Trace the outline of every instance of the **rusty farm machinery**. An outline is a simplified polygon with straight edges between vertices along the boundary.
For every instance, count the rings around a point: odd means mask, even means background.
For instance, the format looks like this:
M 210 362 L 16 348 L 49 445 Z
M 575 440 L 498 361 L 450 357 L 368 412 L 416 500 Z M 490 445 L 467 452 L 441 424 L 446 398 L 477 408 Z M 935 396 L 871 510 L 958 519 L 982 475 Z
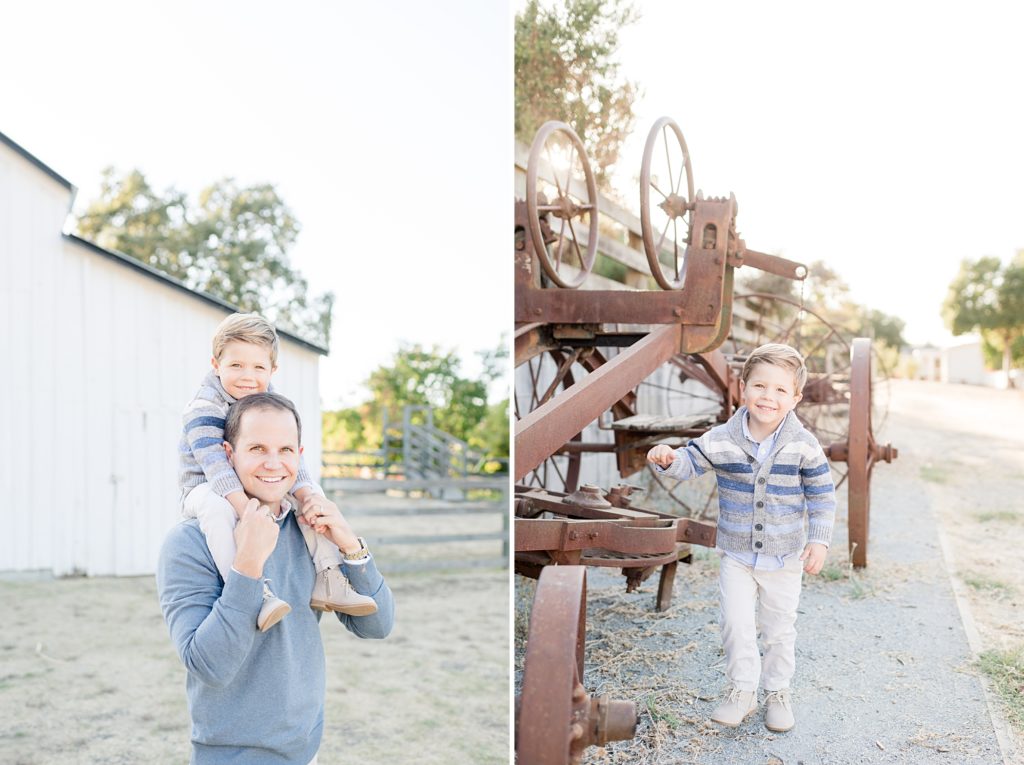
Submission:
M 629 592 L 660 569 L 655 609 L 669 608 L 678 563 L 690 561 L 691 545 L 715 546 L 715 485 L 682 493 L 665 487 L 673 513 L 636 503 L 643 489 L 622 479 L 647 471 L 646 452 L 655 443 L 683 444 L 729 418 L 739 405 L 739 370 L 746 355 L 764 342 L 786 342 L 803 352 L 810 374 L 797 414 L 824 445 L 838 484 L 847 483 L 850 556 L 854 566 L 867 566 L 870 474 L 875 463 L 895 459 L 897 450 L 873 437 L 872 348 L 868 338 L 850 339 L 800 300 L 775 293 L 734 294 L 734 272 L 745 265 L 799 285 L 808 276 L 805 265 L 748 248 L 736 228 L 738 206 L 735 196 L 714 198 L 695 191 L 689 152 L 680 128 L 667 116 L 652 126 L 643 155 L 639 219 L 600 194 L 580 137 L 566 123 L 546 122 L 519 164 L 525 171 L 524 199 L 515 203 L 515 564 L 517 573 L 539 579 L 531 611 L 520 696 L 516 700 L 516 748 L 519 765 L 578 763 L 585 747 L 634 736 L 638 716 L 633 702 L 590 696 L 583 683 L 586 628 L 586 565 L 621 568 Z M 603 276 L 594 269 L 604 259 Z

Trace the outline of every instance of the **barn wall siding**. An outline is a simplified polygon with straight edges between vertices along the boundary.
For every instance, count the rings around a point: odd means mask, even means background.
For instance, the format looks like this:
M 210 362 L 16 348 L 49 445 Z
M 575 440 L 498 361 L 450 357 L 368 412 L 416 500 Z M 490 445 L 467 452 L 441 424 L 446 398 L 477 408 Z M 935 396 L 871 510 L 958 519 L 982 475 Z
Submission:
M 0 264 L 6 277 L 0 280 L 0 316 L 5 324 L 0 335 L 0 398 L 7 409 L 0 438 L 0 486 L 18 500 L 0 507 L 0 571 L 50 570 L 55 574 L 134 575 L 153 573 L 163 536 L 179 520 L 177 474 L 181 411 L 209 367 L 211 335 L 228 311 L 105 256 L 60 235 L 70 201 L 69 190 L 8 147 L 0 143 Z M 275 388 L 295 401 L 303 420 L 307 464 L 318 476 L 320 450 L 319 353 L 283 337 Z

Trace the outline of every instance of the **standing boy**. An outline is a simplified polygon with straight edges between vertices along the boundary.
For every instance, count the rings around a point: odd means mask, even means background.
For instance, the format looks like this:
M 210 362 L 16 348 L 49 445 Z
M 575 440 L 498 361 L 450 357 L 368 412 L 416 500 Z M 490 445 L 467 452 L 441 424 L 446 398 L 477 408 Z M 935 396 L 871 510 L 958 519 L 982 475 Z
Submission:
M 800 399 L 808 374 L 801 354 L 786 344 L 767 344 L 756 349 L 743 364 L 740 387 L 743 406 L 727 421 L 676 451 L 663 444 L 652 447 L 647 456 L 658 472 L 679 480 L 694 478 L 712 469 L 717 477 L 719 496 L 717 543 L 721 560 L 719 579 L 722 636 L 727 676 L 732 686 L 727 698 L 712 712 L 711 720 L 735 728 L 758 707 L 757 691 L 760 683 L 766 691 L 765 727 L 777 732 L 789 731 L 795 724 L 789 687 L 795 668 L 795 625 L 803 572 L 819 574 L 831 540 L 835 509 L 835 492 L 828 463 L 817 439 L 803 427 L 793 411 Z M 758 622 L 764 644 L 763 667 L 757 644 Z

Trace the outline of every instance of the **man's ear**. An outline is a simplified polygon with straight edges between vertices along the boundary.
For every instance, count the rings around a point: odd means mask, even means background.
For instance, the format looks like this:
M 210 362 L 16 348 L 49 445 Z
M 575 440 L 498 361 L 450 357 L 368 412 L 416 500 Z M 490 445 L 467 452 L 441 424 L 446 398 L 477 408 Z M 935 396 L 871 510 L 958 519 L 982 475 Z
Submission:
M 223 445 L 226 455 L 228 462 L 233 466 L 233 455 L 232 448 L 230 443 L 224 440 Z
M 304 447 L 302 446 L 300 446 L 298 450 L 298 452 L 300 456 L 302 455 L 304 451 Z

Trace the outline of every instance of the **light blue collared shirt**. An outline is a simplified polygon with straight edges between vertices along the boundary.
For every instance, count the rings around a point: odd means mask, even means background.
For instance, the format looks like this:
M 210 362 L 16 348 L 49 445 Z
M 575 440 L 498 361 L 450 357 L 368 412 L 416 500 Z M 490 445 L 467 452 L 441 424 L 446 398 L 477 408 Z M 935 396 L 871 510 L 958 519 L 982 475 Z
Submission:
M 770 556 L 754 552 L 738 553 L 722 551 L 727 555 L 737 561 L 759 570 L 777 570 L 783 568 L 786 559 L 792 557 L 795 553 L 788 556 Z M 759 443 L 754 439 L 749 430 L 747 420 L 750 416 L 748 412 L 741 422 L 743 435 L 755 446 L 755 458 L 758 463 L 763 463 L 774 447 L 778 434 L 782 426 L 781 422 L 775 431 Z

